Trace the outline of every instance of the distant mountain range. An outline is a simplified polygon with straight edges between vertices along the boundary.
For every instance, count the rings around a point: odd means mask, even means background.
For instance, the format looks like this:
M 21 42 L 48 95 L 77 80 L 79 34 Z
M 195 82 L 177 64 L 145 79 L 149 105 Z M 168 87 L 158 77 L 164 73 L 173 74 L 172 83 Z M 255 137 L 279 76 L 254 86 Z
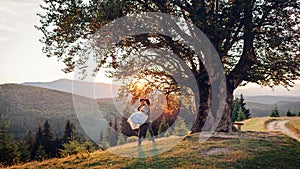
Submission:
M 74 113 L 79 111 L 83 112 L 81 121 L 87 121 L 84 124 L 93 129 L 92 133 L 92 137 L 95 138 L 99 137 L 100 130 L 106 122 L 98 119 L 99 115 L 97 111 L 95 111 L 95 102 L 97 107 L 105 119 L 116 116 L 120 120 L 121 114 L 116 110 L 116 106 L 112 98 L 116 96 L 118 86 L 100 83 L 93 84 L 93 83 L 77 81 L 73 82 L 75 89 L 72 96 L 72 81 L 65 79 L 47 83 L 35 83 L 13 84 L 6 84 L 0 85 L 0 115 L 4 114 L 10 120 L 10 130 L 14 135 L 16 137 L 21 137 L 25 135 L 30 128 L 35 133 L 39 123 L 43 124 L 47 118 L 58 136 L 62 135 L 64 130 L 64 126 L 67 119 L 73 121 L 81 134 L 84 133 L 78 118 L 81 115 Z M 269 116 L 274 106 L 277 105 L 281 115 L 285 115 L 288 109 L 297 114 L 300 110 L 300 97 L 292 96 L 249 96 L 245 95 L 245 100 L 252 116 L 253 117 Z M 94 100 L 94 95 L 92 91 L 94 86 L 96 90 L 95 95 L 98 99 Z M 74 105 L 75 101 L 78 100 L 79 110 Z
M 273 105 L 276 104 L 280 104 L 282 102 L 300 102 L 300 94 L 297 98 L 297 96 L 271 96 L 267 95 L 261 96 L 246 96 L 248 95 L 244 96 L 245 100 L 245 101 L 250 102 L 252 102 L 264 104 L 269 104 Z M 238 97 L 239 99 L 239 96 L 235 96 Z
M 117 96 L 117 90 L 119 87 L 118 85 L 102 83 L 95 83 L 76 80 L 75 80 L 62 79 L 51 82 L 27 82 L 22 84 L 26 85 L 33 86 L 56 90 L 83 96 L 91 98 L 112 98 Z

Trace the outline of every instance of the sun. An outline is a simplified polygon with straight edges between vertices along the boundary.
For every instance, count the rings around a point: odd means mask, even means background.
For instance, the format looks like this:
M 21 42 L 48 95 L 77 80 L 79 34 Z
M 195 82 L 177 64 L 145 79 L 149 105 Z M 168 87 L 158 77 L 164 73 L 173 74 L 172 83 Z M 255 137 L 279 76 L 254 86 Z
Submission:
M 147 81 L 144 79 L 137 79 L 135 83 L 135 85 L 139 90 L 142 89 L 147 85 Z

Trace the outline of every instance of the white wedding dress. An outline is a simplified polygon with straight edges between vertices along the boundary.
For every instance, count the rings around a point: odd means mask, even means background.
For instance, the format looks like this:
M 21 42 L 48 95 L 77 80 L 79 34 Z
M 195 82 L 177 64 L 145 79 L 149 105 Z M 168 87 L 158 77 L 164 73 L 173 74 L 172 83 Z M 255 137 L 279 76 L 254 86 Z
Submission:
M 136 112 L 132 114 L 131 115 L 128 119 L 127 121 L 130 125 L 130 126 L 134 131 L 134 129 L 138 129 L 141 125 L 145 123 L 148 118 L 148 115 L 147 115 L 140 111 L 139 111 L 137 112 Z

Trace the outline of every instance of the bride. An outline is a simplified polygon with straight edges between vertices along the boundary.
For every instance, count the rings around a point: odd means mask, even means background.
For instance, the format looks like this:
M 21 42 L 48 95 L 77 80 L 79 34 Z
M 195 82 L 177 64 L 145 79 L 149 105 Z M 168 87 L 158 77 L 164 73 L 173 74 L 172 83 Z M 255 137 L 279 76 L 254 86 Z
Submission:
M 145 114 L 150 110 L 147 109 L 149 109 L 147 105 L 145 103 L 145 99 L 140 99 L 140 104 L 138 108 L 137 109 L 138 111 L 132 114 L 131 115 L 128 119 L 127 121 L 130 125 L 130 126 L 133 130 L 138 129 L 139 129 L 139 127 L 147 121 L 148 117 L 149 116 Z

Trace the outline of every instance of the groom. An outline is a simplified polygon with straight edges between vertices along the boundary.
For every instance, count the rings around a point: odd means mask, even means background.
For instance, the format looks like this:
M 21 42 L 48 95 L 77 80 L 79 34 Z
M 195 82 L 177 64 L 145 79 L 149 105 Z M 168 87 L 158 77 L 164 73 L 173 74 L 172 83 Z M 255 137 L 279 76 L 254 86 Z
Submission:
M 150 111 L 150 103 L 149 99 L 140 99 L 140 106 L 138 107 L 138 111 L 141 111 L 147 115 L 148 115 L 148 118 L 144 124 L 143 124 L 139 127 L 138 136 L 138 146 L 142 145 L 141 144 L 142 135 L 143 137 L 146 134 L 147 130 L 148 129 L 150 133 L 152 142 L 154 143 L 154 133 L 152 129 L 151 125 L 149 121 Z

